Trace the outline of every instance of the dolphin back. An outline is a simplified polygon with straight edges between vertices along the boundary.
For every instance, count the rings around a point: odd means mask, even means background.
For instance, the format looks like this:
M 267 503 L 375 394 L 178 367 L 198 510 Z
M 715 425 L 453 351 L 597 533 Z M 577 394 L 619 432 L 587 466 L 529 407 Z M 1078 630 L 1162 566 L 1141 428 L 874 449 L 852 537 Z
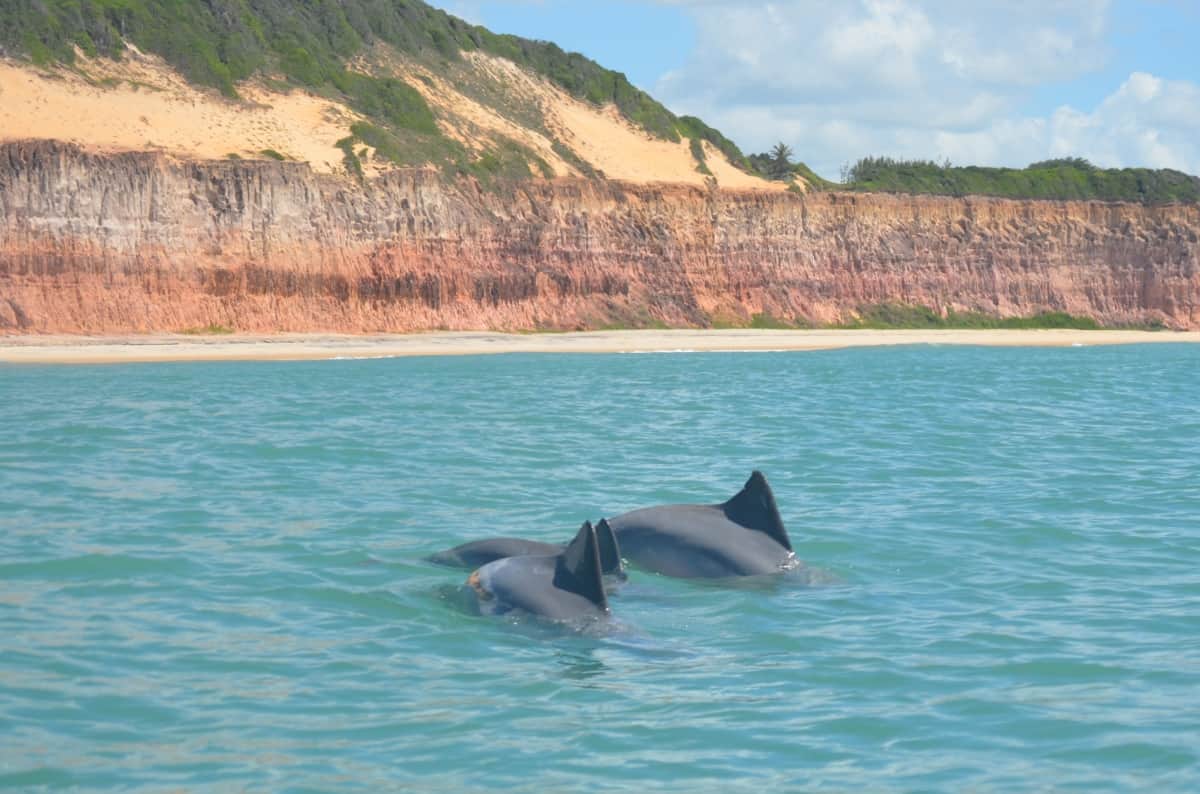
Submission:
M 498 537 L 463 544 L 454 548 L 437 553 L 427 558 L 430 562 L 450 567 L 478 568 L 496 560 L 510 557 L 538 555 L 557 555 L 563 548 L 559 545 L 508 537 Z
M 602 565 L 596 530 L 590 522 L 585 522 L 576 536 L 557 559 L 553 583 L 559 589 L 576 594 L 587 599 L 603 611 L 608 612 L 608 603 L 602 577 Z
M 791 542 L 783 523 L 772 491 L 764 475 L 755 469 L 740 492 L 719 506 L 729 520 L 746 528 L 763 532 L 789 551 L 794 551 Z

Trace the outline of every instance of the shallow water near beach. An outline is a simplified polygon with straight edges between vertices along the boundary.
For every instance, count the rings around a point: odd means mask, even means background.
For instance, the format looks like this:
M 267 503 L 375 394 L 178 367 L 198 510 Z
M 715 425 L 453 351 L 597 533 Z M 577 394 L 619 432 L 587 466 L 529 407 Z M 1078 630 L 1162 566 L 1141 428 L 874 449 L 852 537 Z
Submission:
M 1021 349 L 918 347 L 801 353 L 455 357 L 353 361 L 0 368 L 0 789 L 597 791 L 610 787 L 743 791 L 1186 791 L 1200 785 L 1200 346 L 1158 345 L 1105 348 Z M 805 570 L 735 586 L 672 580 L 636 572 L 613 600 L 613 623 L 583 632 L 469 615 L 453 595 L 466 574 L 424 563 L 425 554 L 493 533 L 564 542 L 584 521 L 659 502 L 721 502 L 757 467 L 767 474 Z

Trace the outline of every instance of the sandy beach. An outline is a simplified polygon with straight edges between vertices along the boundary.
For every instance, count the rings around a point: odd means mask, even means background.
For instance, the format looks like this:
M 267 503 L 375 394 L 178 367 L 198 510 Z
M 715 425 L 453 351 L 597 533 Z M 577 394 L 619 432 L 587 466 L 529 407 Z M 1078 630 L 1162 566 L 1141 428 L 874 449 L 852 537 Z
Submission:
M 313 334 L 199 336 L 173 335 L 92 337 L 64 336 L 0 336 L 0 363 L 83 364 L 182 361 L 305 360 L 517 353 L 620 353 L 817 350 L 856 347 L 908 345 L 1059 346 L 1200 342 L 1200 332 L 1029 330 L 736 330 L 685 330 L 607 331 L 552 334 L 506 334 L 491 332 L 445 332 L 405 335 L 360 336 Z

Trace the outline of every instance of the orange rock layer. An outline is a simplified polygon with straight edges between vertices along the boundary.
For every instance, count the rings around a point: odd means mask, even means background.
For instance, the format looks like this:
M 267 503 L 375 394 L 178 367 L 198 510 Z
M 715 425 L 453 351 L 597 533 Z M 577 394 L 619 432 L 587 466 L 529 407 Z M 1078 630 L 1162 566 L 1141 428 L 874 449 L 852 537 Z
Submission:
M 793 194 L 575 180 L 531 181 L 482 190 L 473 180 L 448 181 L 429 169 L 395 172 L 363 185 L 285 162 L 184 162 L 153 153 L 92 154 L 62 143 L 39 141 L 0 145 L 0 333 L 157 333 L 219 324 L 247 332 L 567 329 L 660 324 L 688 326 L 746 322 L 758 312 L 789 321 L 829 322 L 848 318 L 863 305 L 896 302 L 1016 317 L 1056 309 L 1117 325 L 1159 320 L 1172 327 L 1200 329 L 1200 207 L 846 194 Z

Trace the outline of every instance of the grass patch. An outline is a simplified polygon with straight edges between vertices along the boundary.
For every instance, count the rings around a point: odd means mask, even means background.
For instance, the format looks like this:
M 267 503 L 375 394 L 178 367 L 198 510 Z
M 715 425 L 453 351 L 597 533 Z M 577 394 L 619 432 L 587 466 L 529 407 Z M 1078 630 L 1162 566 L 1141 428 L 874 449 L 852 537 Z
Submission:
M 348 136 L 337 141 L 335 145 L 343 152 L 343 163 L 348 175 L 356 179 L 361 182 L 365 179 L 365 174 L 361 161 L 354 150 L 355 136 Z
M 183 329 L 179 333 L 185 335 L 229 335 L 236 332 L 232 327 L 216 323 L 212 323 L 207 326 Z
M 697 138 L 690 138 L 690 150 L 693 158 L 696 164 L 696 170 L 703 175 L 708 176 L 713 176 L 712 172 L 707 165 L 706 154 L 704 150 L 702 141 Z
M 723 313 L 711 315 L 708 321 L 708 327 L 717 330 L 734 330 L 745 329 L 768 330 L 794 330 L 812 328 L 811 324 L 800 318 L 790 320 L 778 317 L 769 312 L 751 313 L 748 319 Z
M 676 128 L 682 136 L 691 139 L 692 151 L 694 157 L 698 148 L 703 152 L 701 142 L 705 141 L 711 144 L 727 158 L 731 164 L 744 171 L 751 173 L 755 173 L 755 167 L 734 143 L 717 130 L 709 126 L 698 118 L 690 116 L 684 116 L 676 119 Z M 705 159 L 701 156 L 696 159 L 703 163 Z
M 288 158 L 274 149 L 267 148 L 260 151 L 261 155 L 270 159 L 278 161 L 286 161 Z
M 431 135 L 414 132 L 399 135 L 384 127 L 366 122 L 359 122 L 351 126 L 351 136 L 347 140 L 350 146 L 361 143 L 375 150 L 375 157 L 402 166 L 408 166 L 432 163 L 448 166 L 464 160 L 467 156 L 467 149 L 457 142 L 439 135 Z M 344 147 L 340 141 L 339 147 Z
M 649 330 L 670 330 L 671 326 L 659 319 L 650 318 L 643 321 L 631 322 L 612 322 L 599 325 L 591 329 L 597 331 L 626 331 Z
M 486 189 L 493 189 L 500 182 L 532 178 L 531 162 L 546 177 L 553 177 L 553 171 L 547 163 L 525 147 L 508 138 L 502 138 L 480 156 L 474 158 L 462 144 L 444 137 L 412 133 L 400 136 L 383 127 L 360 121 L 351 127 L 351 135 L 337 143 L 343 154 L 348 173 L 361 180 L 364 176 L 362 167 L 363 151 L 355 153 L 355 145 L 362 144 L 374 150 L 374 156 L 398 165 L 439 164 L 445 177 L 472 176 Z
M 661 319 L 652 315 L 650 307 L 645 305 L 629 305 L 613 302 L 602 315 L 585 318 L 584 325 L 589 328 L 602 331 L 649 330 L 667 330 L 670 326 Z
M 377 78 L 353 72 L 341 71 L 331 76 L 330 80 L 349 100 L 350 105 L 357 111 L 394 129 L 407 130 L 439 138 L 441 134 L 431 110 L 420 93 L 403 81 L 393 77 Z
M 768 312 L 751 314 L 750 322 L 748 327 L 754 329 L 774 329 L 778 330 L 789 329 L 793 329 L 798 327 L 796 323 L 787 321 L 776 317 Z
M 885 303 L 859 307 L 857 319 L 830 326 L 834 328 L 886 330 L 895 329 L 1054 329 L 1099 330 L 1104 329 L 1094 318 L 1074 315 L 1058 311 L 1047 311 L 1024 317 L 1000 317 L 980 312 L 959 312 L 949 309 L 944 316 L 930 307 L 922 305 L 897 303 Z
M 552 143 L 552 149 L 557 155 L 587 178 L 602 178 L 602 173 L 597 171 L 586 161 L 581 158 L 574 150 L 555 139 Z
M 137 91 L 144 90 L 155 93 L 162 93 L 165 89 L 156 85 L 137 80 L 127 80 L 125 81 L 135 92 Z
M 555 178 L 556 174 L 554 170 L 546 160 L 536 154 L 531 153 L 531 157 L 541 176 L 545 179 L 551 179 Z
M 816 173 L 809 167 L 804 162 L 793 165 L 793 173 L 804 179 L 812 190 L 817 191 L 823 191 L 835 189 L 840 186 L 835 183 L 825 179 Z
M 505 139 L 486 151 L 477 159 L 462 164 L 459 168 L 460 172 L 474 176 L 486 188 L 490 188 L 498 181 L 522 180 L 532 177 L 525 149 L 512 141 Z

